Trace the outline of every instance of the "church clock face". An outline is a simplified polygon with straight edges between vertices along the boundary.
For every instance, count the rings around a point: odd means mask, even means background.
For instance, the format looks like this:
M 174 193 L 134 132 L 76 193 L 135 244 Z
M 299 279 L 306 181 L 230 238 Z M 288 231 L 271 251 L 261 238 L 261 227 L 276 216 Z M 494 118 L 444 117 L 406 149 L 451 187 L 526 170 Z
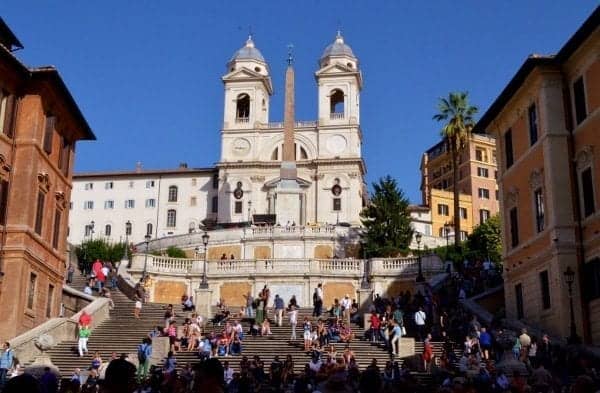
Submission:
M 337 134 L 329 137 L 326 142 L 327 149 L 333 154 L 339 154 L 343 152 L 346 148 L 347 147 L 347 143 L 346 139 L 341 135 L 337 135 Z
M 233 141 L 232 148 L 232 153 L 238 156 L 243 156 L 247 155 L 250 150 L 250 143 L 247 139 L 243 138 L 237 138 Z

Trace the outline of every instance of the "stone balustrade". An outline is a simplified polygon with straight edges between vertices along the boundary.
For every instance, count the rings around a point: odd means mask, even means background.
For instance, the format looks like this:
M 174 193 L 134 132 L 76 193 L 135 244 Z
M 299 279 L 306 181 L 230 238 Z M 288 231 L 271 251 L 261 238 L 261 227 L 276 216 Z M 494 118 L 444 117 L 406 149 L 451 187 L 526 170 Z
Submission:
M 347 229 L 342 227 L 338 228 L 332 225 L 328 225 L 326 226 L 270 226 L 260 227 L 260 226 L 245 228 L 244 233 L 244 239 L 248 240 L 253 239 L 268 239 L 292 237 L 296 237 L 301 236 L 307 238 L 313 237 L 315 238 L 322 237 L 343 236 L 348 232 Z
M 289 275 L 303 276 L 307 275 L 322 276 L 359 277 L 366 273 L 372 276 L 407 276 L 416 275 L 418 268 L 418 257 L 406 257 L 402 258 L 374 258 L 369 260 L 355 259 L 251 259 L 225 260 L 207 260 L 207 278 Z M 200 259 L 174 258 L 151 255 L 139 254 L 134 254 L 130 271 L 136 273 L 142 272 L 145 268 L 148 273 L 160 275 L 190 275 L 199 276 L 203 274 L 204 261 Z M 425 274 L 434 274 L 444 271 L 444 265 L 436 255 L 422 256 L 422 269 Z M 366 262 L 368 269 L 364 269 Z

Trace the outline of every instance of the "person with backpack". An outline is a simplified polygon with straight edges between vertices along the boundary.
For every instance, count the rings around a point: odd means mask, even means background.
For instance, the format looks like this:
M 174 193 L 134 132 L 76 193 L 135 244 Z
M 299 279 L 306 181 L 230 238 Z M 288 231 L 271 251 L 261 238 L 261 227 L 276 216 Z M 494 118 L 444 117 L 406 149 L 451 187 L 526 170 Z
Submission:
M 313 317 L 320 317 L 321 313 L 322 313 L 323 299 L 323 294 L 322 285 L 323 284 L 319 283 L 313 294 Z
M 13 366 L 14 358 L 12 349 L 10 347 L 10 343 L 6 341 L 3 345 L 2 352 L 0 356 L 0 391 L 2 391 L 7 380 L 7 376 L 8 372 Z
M 137 354 L 139 363 L 136 375 L 138 381 L 142 381 L 148 376 L 148 372 L 149 368 L 150 358 L 152 354 L 152 341 L 148 338 L 144 338 L 139 346 L 138 344 Z

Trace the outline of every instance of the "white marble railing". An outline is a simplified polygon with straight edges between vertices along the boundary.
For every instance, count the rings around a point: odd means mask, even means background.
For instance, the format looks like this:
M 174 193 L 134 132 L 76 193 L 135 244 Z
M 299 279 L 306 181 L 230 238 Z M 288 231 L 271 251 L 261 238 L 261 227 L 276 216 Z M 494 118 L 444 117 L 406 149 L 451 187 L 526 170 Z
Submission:
M 308 127 L 316 127 L 317 125 L 317 121 L 296 121 L 295 124 L 295 128 Z M 267 124 L 267 128 L 282 128 L 284 127 L 284 123 L 282 122 L 270 122 Z
M 238 123 L 249 123 L 249 118 L 247 117 L 239 117 L 241 118 L 236 118 L 235 122 Z
M 344 235 L 348 229 L 344 227 L 340 227 L 339 230 L 333 225 L 326 225 L 322 226 L 282 226 L 254 227 L 246 228 L 244 232 L 245 239 L 281 238 L 284 238 L 288 236 L 293 236 L 322 237 L 329 237 L 335 235 L 339 232 Z
M 344 119 L 344 114 L 343 112 L 341 113 L 332 113 L 330 114 L 330 118 L 331 120 Z
M 303 275 L 362 276 L 365 271 L 365 260 L 357 259 L 243 259 L 239 260 L 212 260 L 207 262 L 207 277 L 228 276 L 246 277 L 250 275 Z M 145 263 L 145 254 L 134 254 L 131 267 L 132 271 L 141 272 L 145 269 L 149 273 L 159 274 L 161 273 L 178 275 L 183 274 L 202 275 L 205 261 L 196 259 L 174 258 L 160 256 L 148 255 Z M 414 275 L 418 270 L 418 257 L 409 257 L 407 258 L 382 258 L 369 260 L 369 274 L 375 276 L 387 276 Z M 431 255 L 422 257 L 422 269 L 424 273 L 437 273 L 444 270 L 444 265 L 437 256 Z

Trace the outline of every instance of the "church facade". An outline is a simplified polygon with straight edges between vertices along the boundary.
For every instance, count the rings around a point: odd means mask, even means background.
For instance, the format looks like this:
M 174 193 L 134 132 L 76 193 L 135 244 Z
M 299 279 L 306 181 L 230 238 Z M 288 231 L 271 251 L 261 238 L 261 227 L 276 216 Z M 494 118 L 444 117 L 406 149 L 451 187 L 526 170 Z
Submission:
M 220 160 L 214 168 L 183 168 L 155 171 L 138 168 L 134 171 L 100 172 L 75 174 L 71 207 L 69 241 L 77 245 L 89 236 L 104 237 L 111 242 L 126 238 L 135 243 L 143 241 L 146 235 L 157 238 L 188 233 L 196 230 L 201 223 L 211 226 L 224 226 L 247 222 L 276 225 L 319 225 L 345 223 L 352 226 L 360 225 L 359 214 L 366 198 L 364 179 L 366 169 L 362 157 L 362 138 L 360 124 L 360 97 L 362 78 L 357 58 L 339 32 L 334 41 L 324 49 L 315 74 L 318 99 L 318 119 L 311 121 L 295 121 L 294 113 L 293 65 L 287 66 L 292 80 L 286 83 L 286 99 L 284 122 L 270 122 L 269 108 L 273 90 L 269 65 L 250 37 L 228 62 L 226 74 L 222 78 L 224 86 L 224 103 Z M 162 190 L 147 190 L 149 185 L 162 185 Z M 289 142 L 285 145 L 286 125 Z

